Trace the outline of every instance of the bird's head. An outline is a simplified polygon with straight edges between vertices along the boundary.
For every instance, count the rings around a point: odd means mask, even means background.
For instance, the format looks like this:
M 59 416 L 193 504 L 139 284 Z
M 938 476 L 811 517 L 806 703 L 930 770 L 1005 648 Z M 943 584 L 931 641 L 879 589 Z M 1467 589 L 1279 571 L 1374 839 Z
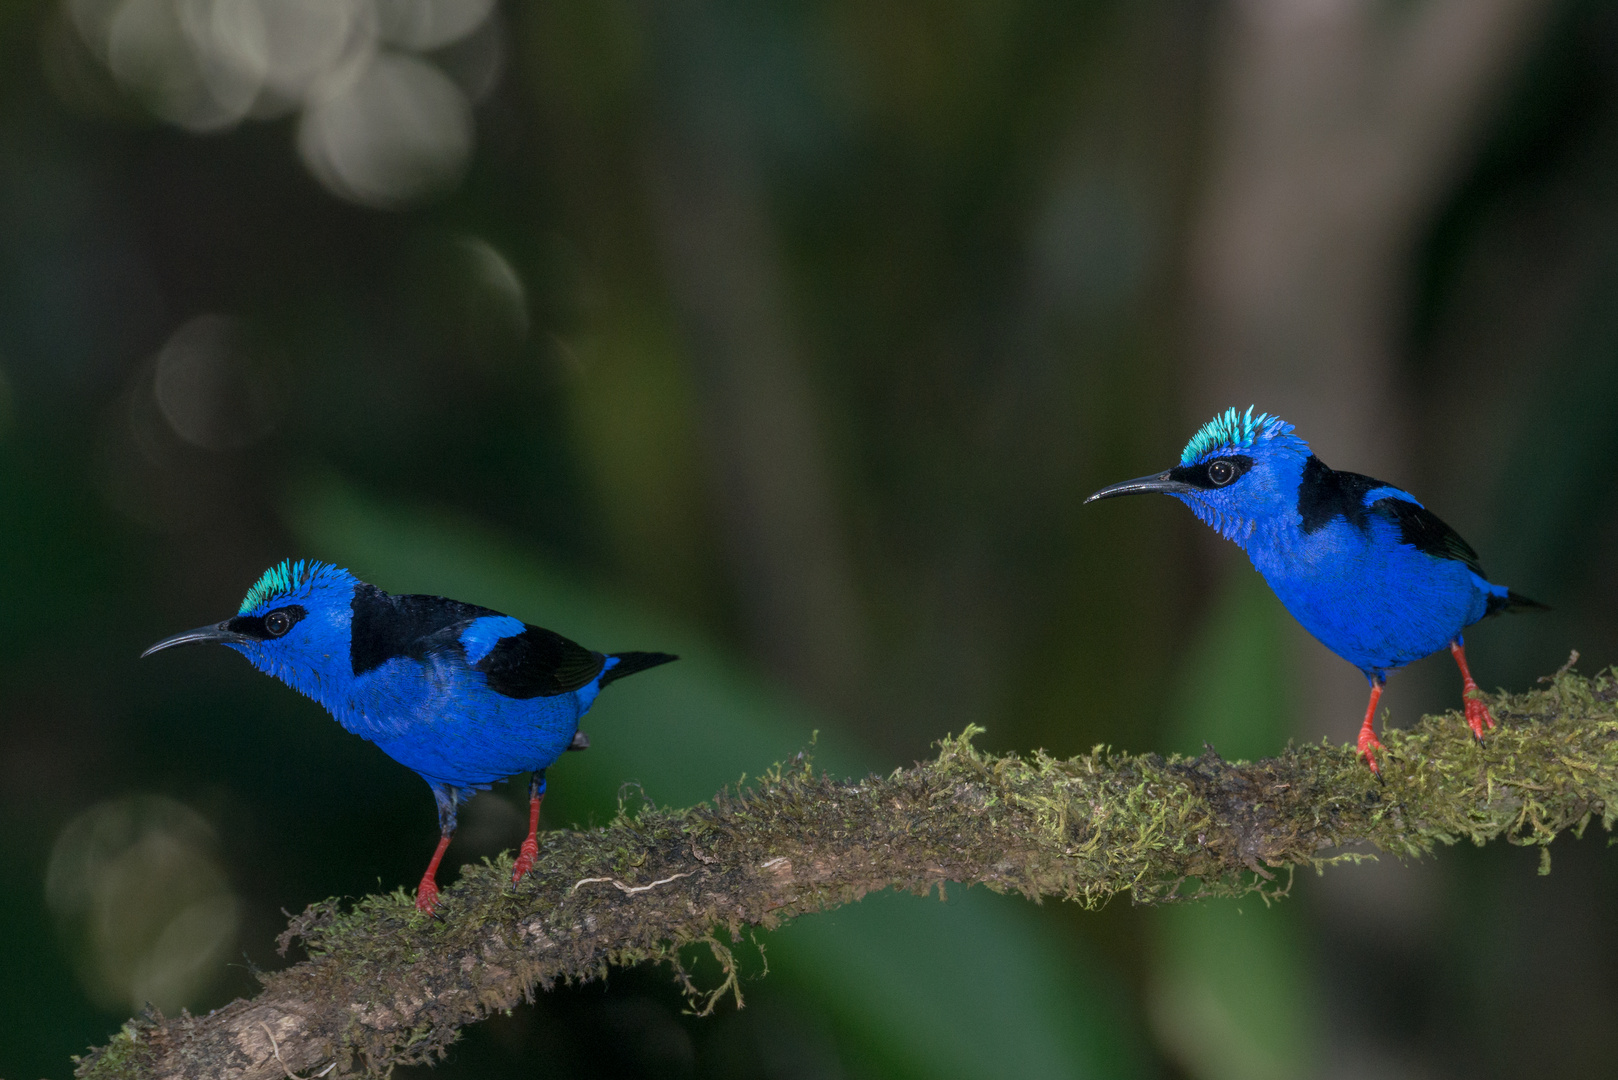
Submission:
M 334 659 L 348 664 L 353 599 L 358 580 L 346 570 L 313 560 L 286 560 L 266 571 L 246 594 L 236 615 L 216 623 L 166 638 L 147 648 L 142 657 L 176 645 L 209 642 L 223 643 L 246 656 L 257 668 L 310 693 L 310 680 L 318 680 Z
M 1296 513 L 1296 492 L 1302 469 L 1310 453 L 1308 445 L 1293 433 L 1293 425 L 1249 407 L 1244 414 L 1232 407 L 1203 425 L 1184 447 L 1179 464 L 1163 472 L 1108 486 L 1090 495 L 1085 502 L 1132 494 L 1159 492 L 1172 495 L 1190 507 L 1202 521 L 1244 547 L 1258 526 Z

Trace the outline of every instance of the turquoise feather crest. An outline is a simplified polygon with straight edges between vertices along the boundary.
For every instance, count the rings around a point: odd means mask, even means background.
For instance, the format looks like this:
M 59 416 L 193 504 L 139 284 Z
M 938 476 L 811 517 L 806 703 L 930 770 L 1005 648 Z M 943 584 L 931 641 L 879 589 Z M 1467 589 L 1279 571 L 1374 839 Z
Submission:
M 238 615 L 246 615 L 270 601 L 286 597 L 298 592 L 316 578 L 325 574 L 341 572 L 335 566 L 316 560 L 286 560 L 268 569 L 248 591 L 238 611 Z
M 1243 413 L 1232 407 L 1205 423 L 1191 438 L 1183 450 L 1180 461 L 1182 465 L 1189 465 L 1210 454 L 1219 451 L 1251 448 L 1258 439 L 1273 437 L 1293 432 L 1293 425 L 1267 413 L 1255 413 L 1252 405 Z

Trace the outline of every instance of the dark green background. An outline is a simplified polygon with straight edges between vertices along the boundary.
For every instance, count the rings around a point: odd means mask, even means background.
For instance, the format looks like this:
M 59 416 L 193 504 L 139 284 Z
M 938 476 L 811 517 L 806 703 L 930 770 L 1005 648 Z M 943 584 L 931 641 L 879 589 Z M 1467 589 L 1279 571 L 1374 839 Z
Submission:
M 63 94 L 64 24 L 55 3 L 0 5 L 0 857 L 7 901 L 0 975 L 0 1076 L 59 1076 L 124 1018 L 91 1005 L 73 970 L 74 939 L 46 910 L 43 879 L 53 840 L 72 817 L 101 800 L 163 793 L 206 817 L 244 914 L 240 953 L 191 1004 L 206 1010 L 252 989 L 249 964 L 272 966 L 281 909 L 415 881 L 435 833 L 430 797 L 418 779 L 222 649 L 135 659 L 157 637 L 227 615 L 264 566 L 289 555 L 334 559 L 391 591 L 439 591 L 504 610 L 603 648 L 673 649 L 681 664 L 614 687 L 586 724 L 595 746 L 551 771 L 550 826 L 604 820 L 628 780 L 656 803 L 689 804 L 808 745 L 834 771 L 888 770 L 926 755 L 935 737 L 980 722 L 993 749 L 1273 752 L 1293 733 L 1300 635 L 1240 559 L 1167 500 L 1078 508 L 1091 489 L 1166 466 L 1211 409 L 1192 367 L 1185 262 L 1207 169 L 1221 9 L 1214 4 L 1058 0 L 864 5 L 815 0 L 508 3 L 501 15 L 508 67 L 476 114 L 477 147 L 463 182 L 430 205 L 394 213 L 344 204 L 300 165 L 286 119 L 198 137 L 152 120 L 112 85 Z M 886 895 L 769 935 L 770 975 L 744 983 L 748 1008 L 690 1018 L 666 970 L 621 971 L 470 1030 L 439 1073 L 481 1076 L 1609 1076 L 1618 1071 L 1618 856 L 1596 835 L 1557 842 L 1549 878 L 1519 849 L 1447 850 L 1423 867 L 1338 868 L 1284 905 L 1086 912 L 951 888 L 948 902 Z M 1413 237 L 1399 294 L 1396 409 L 1415 433 L 1398 482 L 1464 532 L 1499 579 L 1556 609 L 1477 628 L 1469 648 L 1481 683 L 1520 689 L 1580 648 L 1586 672 L 1618 660 L 1618 22 L 1607 4 L 1568 1 L 1542 11 L 1463 161 Z M 853 608 L 831 630 L 771 601 L 735 469 L 749 442 L 704 318 L 736 297 L 682 278 L 667 247 L 669 163 L 696 159 L 745 211 L 780 319 L 771 329 L 800 385 Z M 239 318 L 273 374 L 275 428 L 241 449 L 213 452 L 153 430 L 151 358 L 180 323 L 208 311 Z M 527 333 L 500 332 L 454 251 L 470 235 L 502 252 L 526 286 Z M 1391 682 L 1393 723 L 1456 704 L 1454 676 L 1434 659 Z M 450 868 L 518 841 L 515 809 L 452 851 Z M 1523 329 L 1474 352 L 1468 341 L 1499 323 Z M 815 660 L 782 644 L 818 632 Z M 521 782 L 480 798 L 516 806 Z

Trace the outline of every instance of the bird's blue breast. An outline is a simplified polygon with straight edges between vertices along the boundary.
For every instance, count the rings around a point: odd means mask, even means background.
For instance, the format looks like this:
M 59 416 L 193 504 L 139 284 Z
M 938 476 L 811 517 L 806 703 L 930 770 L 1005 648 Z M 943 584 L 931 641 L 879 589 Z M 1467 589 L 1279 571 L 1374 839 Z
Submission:
M 1251 548 L 1252 561 L 1291 614 L 1322 643 L 1368 673 L 1399 667 L 1444 648 L 1464 628 L 1484 616 L 1488 593 L 1463 563 L 1430 557 L 1398 541 L 1395 526 L 1374 520 L 1365 533 L 1340 518 L 1282 550 Z
M 1259 529 L 1247 549 L 1254 564 L 1289 611 L 1314 637 L 1370 675 L 1398 667 L 1444 648 L 1464 628 L 1484 616 L 1491 593 L 1505 591 L 1489 584 L 1462 558 L 1437 555 L 1410 542 L 1406 518 L 1421 507 L 1405 492 L 1353 474 L 1316 475 L 1313 480 L 1306 469 L 1298 493 L 1297 511 Z
M 431 780 L 459 787 L 481 786 L 517 773 L 546 767 L 564 752 L 600 688 L 598 680 L 574 692 L 516 700 L 490 689 L 484 674 L 470 667 L 458 649 L 419 660 L 396 656 L 356 679 L 346 708 L 331 709 L 343 727 L 378 744 L 388 755 Z

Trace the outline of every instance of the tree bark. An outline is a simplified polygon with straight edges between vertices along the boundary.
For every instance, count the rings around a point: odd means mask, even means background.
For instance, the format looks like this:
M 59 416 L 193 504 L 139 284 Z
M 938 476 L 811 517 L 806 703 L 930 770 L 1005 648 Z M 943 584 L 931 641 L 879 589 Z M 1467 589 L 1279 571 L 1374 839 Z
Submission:
M 442 896 L 439 919 L 420 916 L 403 890 L 344 905 L 328 899 L 293 919 L 280 943 L 301 939 L 309 959 L 263 977 L 264 992 L 201 1017 L 140 1017 L 78 1063 L 81 1078 L 313 1077 L 427 1061 L 441 1054 L 461 1027 L 532 998 L 536 988 L 605 977 L 610 967 L 667 961 L 683 979 L 680 949 L 705 945 L 719 961 L 727 979 L 706 992 L 685 984 L 704 1012 L 738 986 L 728 945 L 748 926 L 769 927 L 891 887 L 923 893 L 945 880 L 1098 906 L 1121 892 L 1144 904 L 1259 892 L 1284 895 L 1291 869 L 1359 860 L 1366 844 L 1404 859 L 1462 840 L 1546 845 L 1563 830 L 1581 832 L 1593 818 L 1610 830 L 1618 813 L 1618 678 L 1610 671 L 1593 680 L 1562 672 L 1536 692 L 1489 698 L 1500 726 L 1478 745 L 1457 713 L 1426 718 L 1410 730 L 1385 734 L 1384 783 L 1376 782 L 1350 746 L 1306 745 L 1254 763 L 1226 763 L 1211 749 L 1194 759 L 1097 751 L 1073 759 L 981 753 L 971 744 L 974 729 L 942 741 L 937 759 L 852 783 L 815 774 L 804 756 L 770 770 L 752 787 L 681 812 L 648 808 L 596 830 L 551 832 L 530 877 L 512 887 L 509 856 L 467 870 Z

